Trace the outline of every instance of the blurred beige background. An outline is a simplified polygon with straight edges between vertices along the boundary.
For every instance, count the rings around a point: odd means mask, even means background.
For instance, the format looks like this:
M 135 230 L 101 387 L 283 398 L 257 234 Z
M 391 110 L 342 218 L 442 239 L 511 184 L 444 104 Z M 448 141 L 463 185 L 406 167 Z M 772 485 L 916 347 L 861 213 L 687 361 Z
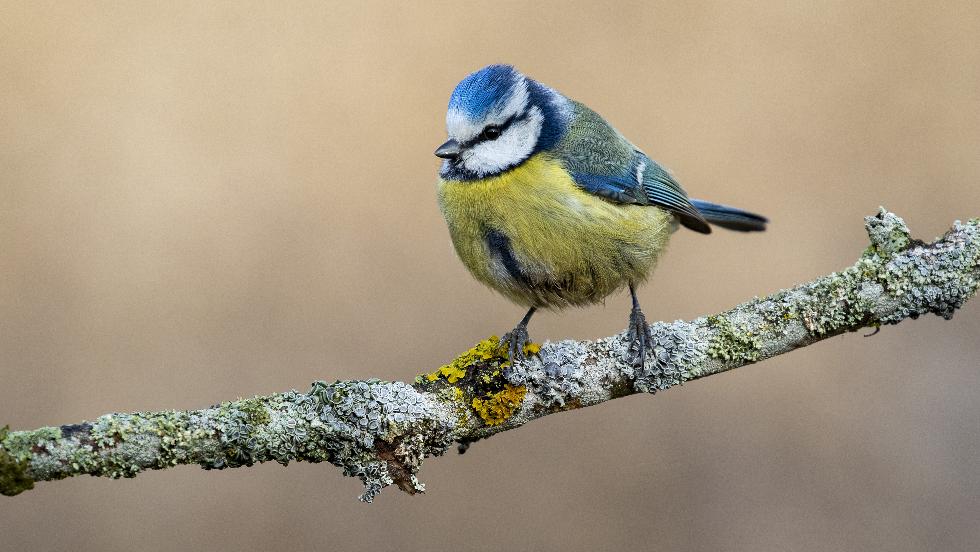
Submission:
M 851 264 L 866 245 L 862 219 L 882 204 L 902 215 L 920 237 L 930 239 L 958 219 L 980 216 L 980 10 L 975 2 L 662 2 L 613 5 L 545 3 L 184 3 L 176 4 L 0 2 L 0 421 L 19 429 L 91 419 L 108 411 L 202 407 L 220 400 L 306 387 L 315 379 L 379 377 L 404 380 L 442 363 L 480 338 L 511 328 L 523 312 L 471 280 L 455 258 L 433 194 L 445 105 L 452 88 L 465 74 L 491 62 L 508 62 L 597 110 L 677 174 L 692 195 L 759 210 L 774 221 L 766 235 L 680 233 L 641 301 L 651 319 L 693 318 Z M 7 550 L 603 550 L 975 550 L 980 538 L 980 300 L 947 322 L 932 317 L 885 329 L 872 339 L 853 334 L 653 397 L 639 396 L 545 419 L 424 465 L 429 494 L 414 498 L 390 489 L 371 507 L 354 501 L 361 484 L 328 465 L 269 465 L 211 473 L 188 467 L 117 481 L 88 478 L 46 484 L 13 499 L 0 497 L 1 547 Z M 601 307 L 535 317 L 531 335 L 542 338 L 607 336 L 624 328 L 629 301 L 618 295 Z

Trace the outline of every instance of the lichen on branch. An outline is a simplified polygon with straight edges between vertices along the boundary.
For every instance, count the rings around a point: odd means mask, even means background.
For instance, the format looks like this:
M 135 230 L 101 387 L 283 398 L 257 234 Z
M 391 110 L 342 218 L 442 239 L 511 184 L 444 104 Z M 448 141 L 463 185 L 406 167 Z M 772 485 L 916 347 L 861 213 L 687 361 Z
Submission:
M 227 402 L 198 410 L 106 414 L 91 422 L 25 431 L 0 430 L 0 493 L 11 496 L 33 488 L 36 481 L 50 481 L 84 474 L 114 478 L 133 477 L 147 469 L 162 469 L 192 463 L 207 469 L 242 467 L 273 460 L 287 466 L 290 461 L 330 462 L 366 485 L 361 499 L 369 502 L 386 486 L 394 485 L 411 494 L 425 490 L 416 476 L 424 458 L 442 454 L 455 442 L 464 450 L 469 443 L 520 426 L 535 418 L 636 393 L 655 393 L 681 383 L 763 360 L 841 333 L 890 324 L 929 313 L 948 318 L 976 293 L 980 279 L 980 220 L 957 222 L 944 236 L 929 244 L 912 239 L 902 218 L 883 210 L 865 221 L 871 243 L 853 266 L 804 284 L 744 303 L 726 312 L 689 321 L 652 324 L 654 345 L 642 369 L 628 363 L 628 344 L 623 334 L 593 341 L 563 341 L 527 347 L 528 360 L 511 366 L 497 337 L 486 339 L 448 364 L 416 378 L 413 384 L 377 380 L 314 382 L 308 392 L 293 391 Z

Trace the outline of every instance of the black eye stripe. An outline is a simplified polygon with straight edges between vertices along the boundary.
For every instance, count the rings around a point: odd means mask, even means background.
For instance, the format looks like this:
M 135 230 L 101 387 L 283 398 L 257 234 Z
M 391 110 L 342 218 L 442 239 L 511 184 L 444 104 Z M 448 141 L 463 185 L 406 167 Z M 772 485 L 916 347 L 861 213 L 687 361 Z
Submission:
M 498 127 L 501 135 L 514 123 L 524 120 L 527 115 L 527 110 L 525 112 L 511 116 L 502 123 L 495 125 L 488 125 L 482 129 L 476 137 L 462 144 L 461 147 L 465 149 L 489 140 L 482 135 L 487 127 Z

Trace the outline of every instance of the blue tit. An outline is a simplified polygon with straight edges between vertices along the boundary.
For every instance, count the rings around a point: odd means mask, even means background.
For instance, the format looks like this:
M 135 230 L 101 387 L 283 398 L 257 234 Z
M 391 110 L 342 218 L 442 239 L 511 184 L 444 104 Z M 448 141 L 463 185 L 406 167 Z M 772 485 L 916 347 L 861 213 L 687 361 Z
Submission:
M 636 297 L 636 287 L 649 276 L 678 225 L 707 235 L 713 225 L 743 232 L 764 230 L 768 219 L 739 209 L 690 198 L 668 171 L 650 158 L 592 110 L 506 65 L 490 65 L 465 77 L 451 93 L 446 118 L 448 140 L 434 151 L 442 159 L 437 200 L 447 223 L 454 248 L 467 269 L 479 281 L 529 310 L 515 329 L 503 336 L 512 360 L 522 360 L 528 339 L 527 324 L 536 310 L 595 304 L 625 286 L 633 298 L 628 330 L 630 362 L 641 366 L 652 347 L 652 335 Z

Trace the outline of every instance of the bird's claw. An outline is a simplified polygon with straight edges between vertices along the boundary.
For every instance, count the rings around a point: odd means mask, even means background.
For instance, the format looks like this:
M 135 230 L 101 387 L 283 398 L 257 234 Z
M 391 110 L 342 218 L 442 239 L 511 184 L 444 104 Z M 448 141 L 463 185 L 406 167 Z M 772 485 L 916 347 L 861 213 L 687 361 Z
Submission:
M 500 343 L 507 346 L 508 356 L 512 364 L 518 362 L 525 360 L 525 347 L 529 342 L 529 337 L 526 325 L 519 325 L 503 336 Z
M 653 347 L 653 335 L 651 330 L 645 319 L 643 312 L 638 308 L 634 308 L 631 312 L 627 334 L 627 341 L 629 342 L 628 353 L 628 362 L 635 367 L 643 367 L 648 352 L 652 351 Z

